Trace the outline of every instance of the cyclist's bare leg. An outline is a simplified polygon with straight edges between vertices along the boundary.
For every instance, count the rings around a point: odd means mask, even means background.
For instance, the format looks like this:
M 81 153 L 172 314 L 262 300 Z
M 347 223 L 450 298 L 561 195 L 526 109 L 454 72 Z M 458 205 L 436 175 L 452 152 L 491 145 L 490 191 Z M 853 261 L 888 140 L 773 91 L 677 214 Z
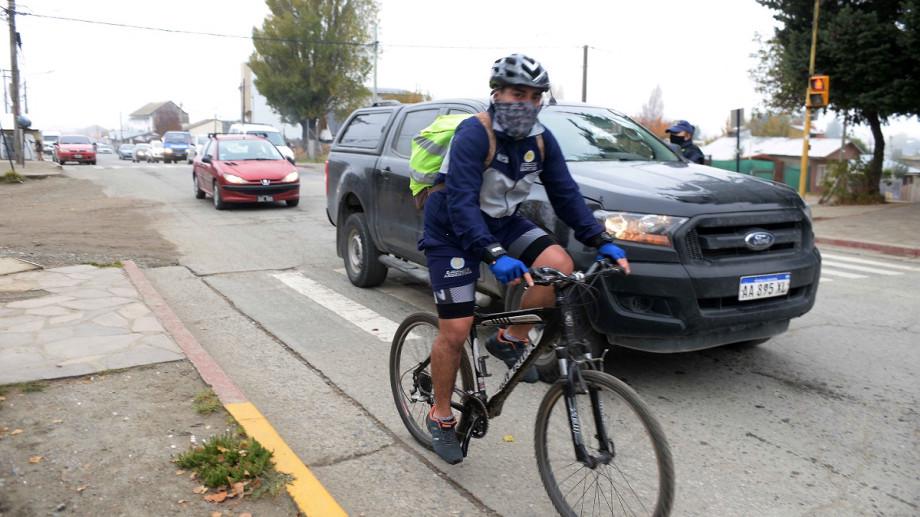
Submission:
M 560 245 L 555 244 L 546 248 L 536 259 L 532 267 L 536 268 L 546 266 L 552 267 L 568 275 L 574 271 L 574 265 L 570 256 Z M 555 305 L 555 294 L 552 286 L 535 286 L 528 289 L 522 298 L 520 309 L 527 309 L 543 307 L 551 307 Z M 508 328 L 507 333 L 518 338 L 526 338 L 533 325 L 515 325 Z
M 431 368 L 435 400 L 434 417 L 449 418 L 452 414 L 450 403 L 460 362 L 463 347 L 468 337 L 473 321 L 472 316 L 452 319 L 439 319 L 439 332 L 432 347 L 431 358 Z

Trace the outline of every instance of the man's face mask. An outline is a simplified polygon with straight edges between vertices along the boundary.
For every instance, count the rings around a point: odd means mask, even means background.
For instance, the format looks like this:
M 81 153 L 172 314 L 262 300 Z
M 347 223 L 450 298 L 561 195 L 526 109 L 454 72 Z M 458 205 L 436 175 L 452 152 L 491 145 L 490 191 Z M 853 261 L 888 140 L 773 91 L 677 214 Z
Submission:
M 520 139 L 528 136 L 535 124 L 541 107 L 529 102 L 494 102 L 494 108 L 496 121 L 507 135 L 515 139 Z
M 674 144 L 679 145 L 683 144 L 685 142 L 685 138 L 674 133 L 669 133 L 669 138 L 670 142 Z

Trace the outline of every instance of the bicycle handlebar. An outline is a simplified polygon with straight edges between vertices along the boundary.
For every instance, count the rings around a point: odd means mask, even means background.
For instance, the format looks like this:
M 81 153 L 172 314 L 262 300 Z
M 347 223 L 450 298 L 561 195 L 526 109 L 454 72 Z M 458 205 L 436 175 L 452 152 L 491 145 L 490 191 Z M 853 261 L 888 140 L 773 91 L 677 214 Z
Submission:
M 546 266 L 531 269 L 530 272 L 533 278 L 534 285 L 539 285 L 543 286 L 582 283 L 598 275 L 613 272 L 620 274 L 624 273 L 624 269 L 606 258 L 595 262 L 584 272 L 576 271 L 568 275 L 554 268 Z

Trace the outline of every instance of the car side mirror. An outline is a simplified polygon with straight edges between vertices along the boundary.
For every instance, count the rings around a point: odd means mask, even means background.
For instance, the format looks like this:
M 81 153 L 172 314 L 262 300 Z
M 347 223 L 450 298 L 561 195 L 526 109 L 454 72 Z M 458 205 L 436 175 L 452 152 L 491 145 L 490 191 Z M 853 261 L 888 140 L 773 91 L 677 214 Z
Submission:
M 293 165 L 295 164 L 295 162 L 294 158 L 290 157 L 285 158 Z
M 208 164 L 212 163 L 212 159 L 211 156 L 207 156 L 207 155 L 201 158 L 201 160 L 202 163 L 208 163 Z

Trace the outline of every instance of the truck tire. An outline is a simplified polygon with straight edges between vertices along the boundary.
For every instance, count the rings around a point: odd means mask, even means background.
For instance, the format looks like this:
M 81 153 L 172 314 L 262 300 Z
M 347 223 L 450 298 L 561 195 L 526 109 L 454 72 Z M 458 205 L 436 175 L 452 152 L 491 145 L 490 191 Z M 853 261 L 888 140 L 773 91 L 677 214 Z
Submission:
M 344 241 L 343 246 L 343 253 L 345 268 L 349 279 L 353 285 L 360 287 L 372 287 L 382 284 L 386 278 L 389 269 L 378 260 L 380 252 L 371 238 L 364 213 L 359 212 L 350 215 L 347 219 L 343 228 Z

